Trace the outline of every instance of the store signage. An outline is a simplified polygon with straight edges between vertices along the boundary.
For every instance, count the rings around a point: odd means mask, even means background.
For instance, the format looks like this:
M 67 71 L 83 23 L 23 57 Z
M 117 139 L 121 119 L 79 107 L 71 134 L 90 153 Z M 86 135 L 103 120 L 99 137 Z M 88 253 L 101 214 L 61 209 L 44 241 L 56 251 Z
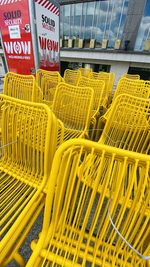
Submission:
M 28 4 L 28 0 L 18 0 L 14 1 L 6 0 L 1 2 L 0 7 L 0 24 L 2 36 L 3 43 L 9 71 L 11 71 L 22 74 L 31 74 L 31 71 L 35 68 L 34 61 L 33 51 L 32 40 L 30 29 L 30 21 Z
M 17 54 L 22 55 L 20 54 L 27 55 L 31 55 L 31 43 L 30 41 L 26 42 L 22 42 L 23 41 L 19 42 L 4 42 L 4 47 L 8 55 L 9 54 L 13 54 L 11 55 Z
M 40 49 L 41 48 L 43 50 L 48 50 L 58 52 L 59 47 L 58 42 L 57 42 L 53 40 L 47 39 L 43 37 L 39 36 Z
M 40 64 L 40 68 L 42 68 L 48 70 L 59 70 L 59 8 L 54 4 L 48 0 L 35 0 L 36 14 L 37 31 L 38 37 L 39 54 Z

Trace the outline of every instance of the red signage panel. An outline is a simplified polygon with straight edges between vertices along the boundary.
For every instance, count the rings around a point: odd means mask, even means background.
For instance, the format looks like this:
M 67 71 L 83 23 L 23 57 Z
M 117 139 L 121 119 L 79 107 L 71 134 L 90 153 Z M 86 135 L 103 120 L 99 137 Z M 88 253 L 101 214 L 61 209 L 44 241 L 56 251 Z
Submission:
M 31 74 L 35 67 L 32 42 L 31 31 L 30 18 L 29 13 L 28 0 L 0 0 L 0 24 L 1 30 L 4 49 L 7 61 L 9 71 L 10 71 L 22 74 Z

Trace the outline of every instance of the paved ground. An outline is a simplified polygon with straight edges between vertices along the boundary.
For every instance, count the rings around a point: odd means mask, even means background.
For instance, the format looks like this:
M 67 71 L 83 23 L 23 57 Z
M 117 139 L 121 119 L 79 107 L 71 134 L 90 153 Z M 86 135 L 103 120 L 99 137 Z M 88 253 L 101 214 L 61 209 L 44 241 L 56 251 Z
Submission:
M 3 79 L 0 78 L 0 93 L 2 93 L 3 87 Z
M 30 248 L 30 245 L 31 241 L 38 238 L 38 235 L 41 230 L 43 218 L 43 211 L 39 216 L 29 233 L 23 245 L 20 250 L 21 255 L 22 255 L 26 262 L 27 262 L 32 252 Z M 8 267 L 18 267 L 18 264 L 14 261 L 13 261 L 9 263 L 10 264 L 6 266 Z

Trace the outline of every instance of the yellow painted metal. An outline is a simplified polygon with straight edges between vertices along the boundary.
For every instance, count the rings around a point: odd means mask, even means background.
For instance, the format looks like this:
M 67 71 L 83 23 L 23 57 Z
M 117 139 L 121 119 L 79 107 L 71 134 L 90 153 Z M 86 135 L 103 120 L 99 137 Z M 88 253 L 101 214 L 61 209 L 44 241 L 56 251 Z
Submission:
M 93 110 L 93 114 L 98 112 L 101 105 L 102 105 L 102 101 L 103 93 L 105 85 L 105 82 L 101 80 L 90 79 L 86 77 L 83 77 L 83 76 L 79 79 L 78 86 L 81 87 L 91 87 L 93 89 L 94 93 Z
M 80 70 L 74 70 L 66 69 L 64 73 L 64 82 L 69 84 L 72 85 L 76 86 L 77 85 L 80 78 L 81 74 Z
M 121 77 L 121 78 L 125 77 L 129 79 L 135 79 L 133 80 L 140 79 L 140 75 L 136 74 L 132 74 L 124 73 Z
M 57 118 L 63 122 L 65 128 L 64 133 L 64 140 L 67 140 L 71 138 L 80 137 L 85 137 L 88 133 L 88 132 L 93 105 L 93 97 L 94 93 L 92 88 L 86 87 L 80 87 L 74 86 L 64 83 L 60 83 L 57 87 L 56 92 L 54 98 L 52 109 Z
M 135 80 L 124 77 L 119 80 L 112 102 L 113 103 L 116 97 L 121 94 L 128 94 L 133 96 L 140 97 L 146 99 L 148 99 L 150 96 L 150 81 L 144 80 Z M 105 124 L 107 119 L 108 119 L 111 109 L 112 104 L 111 105 L 107 110 L 105 114 L 99 119 L 98 124 L 98 129 L 102 129 Z M 100 132 L 97 131 L 97 135 L 95 139 L 97 141 L 98 141 L 100 136 Z
M 145 80 L 141 80 L 135 79 L 137 80 L 130 79 L 123 77 L 125 78 L 121 78 L 118 83 L 113 99 L 113 100 L 119 95 L 124 93 L 126 94 L 130 94 L 137 97 L 148 98 L 149 98 L 150 94 L 150 81 Z
M 81 72 L 81 76 L 88 77 L 89 73 L 93 71 L 92 70 L 91 68 L 79 68 L 80 72 Z
M 27 267 L 55 266 L 64 267 L 84 267 L 88 266 L 97 267 L 147 267 L 146 257 L 150 254 L 150 246 L 147 241 L 150 234 L 149 222 L 150 222 L 149 204 L 150 194 L 150 181 L 149 177 L 150 167 L 150 156 L 140 154 L 123 150 L 81 139 L 66 141 L 57 151 L 54 158 L 50 180 L 46 201 L 42 231 L 38 241 L 32 245 L 33 252 L 26 266 Z M 122 236 L 118 235 L 118 230 Z M 135 188 L 135 181 L 137 183 Z
M 146 154 L 150 154 L 150 99 L 139 98 L 126 94 L 122 94 L 117 96 L 112 105 L 103 131 L 99 142 L 102 143 L 124 149 L 138 152 Z
M 35 79 L 33 75 L 22 75 L 11 72 L 9 72 L 5 75 L 4 82 L 3 94 L 20 99 L 30 101 L 34 101 L 34 95 L 36 94 L 36 90 L 38 90 L 38 88 L 36 85 Z
M 92 139 L 94 138 L 95 130 L 97 126 L 96 125 L 97 119 L 100 115 L 99 110 L 100 112 L 100 109 L 103 104 L 103 98 L 105 86 L 105 82 L 102 80 L 89 79 L 89 78 L 82 76 L 81 77 L 79 80 L 78 86 L 86 87 L 90 87 L 92 88 L 94 92 L 94 96 L 93 107 L 91 120 L 90 127 L 90 134 L 89 132 L 90 139 Z
M 57 85 L 60 81 L 61 83 L 62 78 L 59 72 L 57 71 L 48 71 L 41 69 L 37 69 L 36 74 L 36 81 L 39 87 L 42 87 L 42 82 L 43 78 L 48 78 L 52 79 L 51 78 L 56 82 L 57 82 Z
M 108 87 L 106 87 L 108 94 L 108 104 L 110 103 L 112 96 L 112 92 L 114 84 L 115 78 L 115 73 L 111 72 L 110 73 L 104 72 L 99 72 L 99 79 L 103 80 L 104 82 L 105 80 L 105 85 Z M 106 104 L 105 105 L 106 107 Z
M 21 259 L 18 255 L 18 250 L 25 238 L 27 234 L 43 207 L 45 199 L 44 189 L 48 181 L 53 158 L 56 150 L 62 139 L 60 130 L 62 126 L 57 120 L 55 116 L 46 105 L 20 100 L 4 95 L 0 95 L 0 108 L 1 130 L 0 166 L 0 177 L 1 199 L 1 210 L 0 233 L 1 238 L 0 243 L 0 266 L 5 266 L 5 263 L 14 258 L 21 263 Z
M 43 103 L 47 104 L 50 107 L 52 107 L 52 103 L 53 103 L 54 96 L 56 89 L 56 88 L 59 83 L 59 82 L 52 77 L 48 78 L 49 77 L 43 77 L 42 80 L 41 89 L 43 93 Z
M 51 109 L 53 101 L 53 100 L 55 92 L 57 86 L 62 80 L 62 78 L 58 71 L 48 71 L 40 69 L 39 68 L 36 72 L 36 81 L 38 85 L 41 89 L 42 93 L 43 96 L 41 101 L 40 102 L 47 104 Z
M 105 88 L 103 96 L 103 107 L 106 108 L 107 108 L 110 102 L 111 98 L 112 91 L 114 84 L 115 74 L 112 72 L 109 73 L 105 72 L 98 72 L 100 73 L 94 72 L 90 72 L 88 77 L 92 79 L 101 80 L 103 80 L 105 83 Z

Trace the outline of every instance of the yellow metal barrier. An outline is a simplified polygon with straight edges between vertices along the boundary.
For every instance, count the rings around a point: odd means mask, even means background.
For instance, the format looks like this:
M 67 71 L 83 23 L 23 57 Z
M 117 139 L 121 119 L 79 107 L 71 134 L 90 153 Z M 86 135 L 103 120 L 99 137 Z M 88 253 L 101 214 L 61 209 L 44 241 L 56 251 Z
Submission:
M 2 140 L 1 138 L 0 157 L 0 177 L 1 199 L 1 209 L 0 234 L 1 238 L 0 243 L 0 266 L 6 266 L 9 261 L 15 258 L 22 267 L 24 262 L 18 251 L 27 234 L 43 207 L 44 206 L 45 198 L 44 190 L 48 180 L 54 154 L 57 148 L 62 141 L 61 130 L 62 125 L 58 122 L 55 116 L 46 105 L 23 101 L 3 95 L 0 95 L 0 102 L 1 132 Z
M 33 253 L 26 266 L 27 267 L 53 266 L 74 267 L 96 266 L 107 267 L 146 267 L 150 256 L 150 245 L 146 245 L 150 232 L 149 226 L 150 218 L 150 214 L 148 210 L 150 195 L 150 182 L 149 178 L 150 164 L 150 157 L 148 156 L 111 147 L 81 139 L 77 140 L 71 140 L 65 143 L 57 150 L 53 163 L 48 192 L 46 202 L 42 232 L 38 241 L 32 244 Z M 138 180 L 137 187 L 134 187 L 134 182 Z
M 69 84 L 72 85 L 76 86 L 77 85 L 79 80 L 81 76 L 81 74 L 80 70 L 74 70 L 66 69 L 64 73 L 64 82 Z
M 60 83 L 57 87 L 53 103 L 52 110 L 58 119 L 59 119 L 63 122 L 65 129 L 64 136 L 64 140 L 77 137 L 84 137 L 88 135 L 88 132 L 93 105 L 93 97 L 94 93 L 92 89 L 88 87 L 82 87 L 72 86 L 68 84 L 64 83 Z
M 120 148 L 138 152 L 148 154 L 150 153 L 150 115 L 149 117 L 150 111 L 150 99 L 138 98 L 130 95 L 124 94 L 120 94 L 122 95 L 117 96 L 112 105 L 110 112 L 99 142 L 102 143 Z

